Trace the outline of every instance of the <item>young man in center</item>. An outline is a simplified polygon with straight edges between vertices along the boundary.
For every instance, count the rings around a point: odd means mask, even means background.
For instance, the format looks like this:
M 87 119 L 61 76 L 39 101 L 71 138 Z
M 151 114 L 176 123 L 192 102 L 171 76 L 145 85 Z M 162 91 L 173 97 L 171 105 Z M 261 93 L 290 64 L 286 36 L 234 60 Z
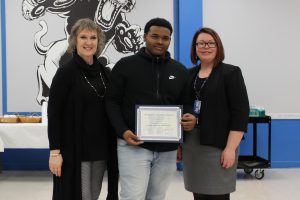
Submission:
M 120 200 L 164 200 L 166 192 L 176 168 L 176 152 L 178 143 L 148 142 L 139 141 L 135 132 L 135 105 L 177 105 L 182 104 L 180 100 L 188 74 L 187 69 L 180 63 L 172 59 L 168 50 L 170 44 L 172 31 L 173 31 L 171 24 L 167 20 L 160 18 L 155 18 L 146 23 L 144 30 L 144 38 L 146 46 L 142 48 L 137 54 L 123 58 L 117 62 L 112 71 L 110 89 L 107 100 L 107 109 L 110 120 L 118 135 L 118 157 L 120 176 L 120 184 L 121 188 L 120 195 Z

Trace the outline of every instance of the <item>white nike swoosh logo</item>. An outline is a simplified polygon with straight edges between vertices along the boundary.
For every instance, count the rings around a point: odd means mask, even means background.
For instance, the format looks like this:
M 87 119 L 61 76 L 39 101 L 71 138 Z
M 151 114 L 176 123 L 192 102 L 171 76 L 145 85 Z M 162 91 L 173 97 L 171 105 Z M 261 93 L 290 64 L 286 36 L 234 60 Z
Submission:
M 176 77 L 172 75 L 171 76 L 170 74 L 169 79 L 175 79 Z

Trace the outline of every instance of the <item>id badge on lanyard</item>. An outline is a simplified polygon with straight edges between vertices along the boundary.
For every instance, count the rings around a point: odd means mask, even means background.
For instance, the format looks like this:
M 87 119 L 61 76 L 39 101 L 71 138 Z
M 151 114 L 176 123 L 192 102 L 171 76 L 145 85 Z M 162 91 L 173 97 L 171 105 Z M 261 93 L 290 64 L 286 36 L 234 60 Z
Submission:
M 199 114 L 200 114 L 201 105 L 201 101 L 197 99 L 194 101 L 194 109 L 193 107 L 194 113 Z
M 199 115 L 200 113 L 201 108 L 201 104 L 200 95 L 201 91 L 203 88 L 208 78 L 205 79 L 201 85 L 199 90 L 198 91 L 196 87 L 197 83 L 196 85 L 197 80 L 197 76 L 194 81 L 194 89 L 196 96 L 196 100 L 195 98 L 193 110 L 195 114 Z

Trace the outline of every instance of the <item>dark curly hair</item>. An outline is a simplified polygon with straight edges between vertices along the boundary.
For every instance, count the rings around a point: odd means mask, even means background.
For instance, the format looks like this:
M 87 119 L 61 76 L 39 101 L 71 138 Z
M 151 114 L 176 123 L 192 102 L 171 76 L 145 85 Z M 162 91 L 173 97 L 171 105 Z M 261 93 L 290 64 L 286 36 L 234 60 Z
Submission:
M 151 26 L 155 26 L 164 27 L 170 30 L 171 35 L 173 31 L 173 30 L 172 26 L 170 22 L 163 18 L 154 18 L 152 19 L 146 23 L 144 30 L 144 32 L 146 35 L 149 31 L 151 27 Z

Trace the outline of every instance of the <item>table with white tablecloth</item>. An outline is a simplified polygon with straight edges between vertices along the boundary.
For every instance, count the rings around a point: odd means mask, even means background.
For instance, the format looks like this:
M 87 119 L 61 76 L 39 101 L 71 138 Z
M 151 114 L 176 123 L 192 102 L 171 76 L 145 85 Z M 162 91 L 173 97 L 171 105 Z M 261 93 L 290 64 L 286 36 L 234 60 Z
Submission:
M 3 167 L 4 170 L 42 170 L 47 169 L 47 160 L 49 148 L 48 138 L 47 133 L 47 123 L 0 123 L 0 151 L 2 155 Z M 1 152 L 1 139 L 2 141 L 2 149 L 5 152 Z
M 0 138 L 2 139 L 4 146 L 4 148 L 11 148 L 16 149 L 20 148 L 41 149 L 45 149 L 49 148 L 49 146 L 47 134 L 47 124 L 41 123 L 1 123 L 0 126 Z

